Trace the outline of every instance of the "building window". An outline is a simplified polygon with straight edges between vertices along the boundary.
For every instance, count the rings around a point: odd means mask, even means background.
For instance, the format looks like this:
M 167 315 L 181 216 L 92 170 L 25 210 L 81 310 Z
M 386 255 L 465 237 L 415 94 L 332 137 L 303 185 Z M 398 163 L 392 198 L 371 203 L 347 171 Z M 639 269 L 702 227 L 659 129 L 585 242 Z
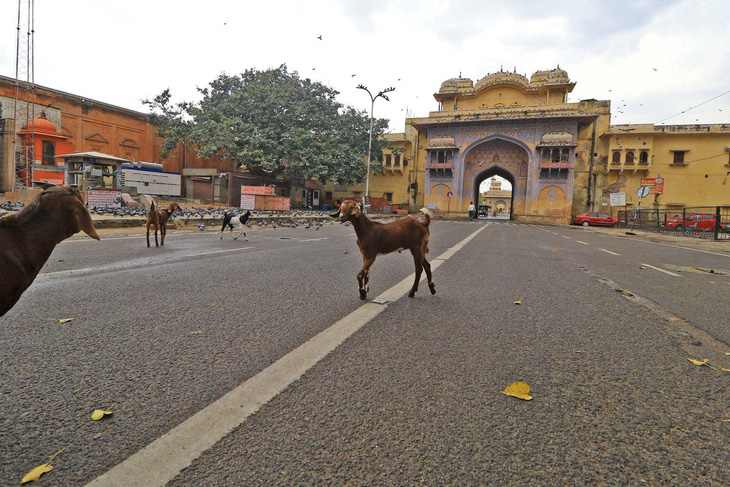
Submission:
M 394 159 L 394 165 L 399 166 L 400 166 L 400 154 L 395 154 Z
M 560 150 L 556 148 L 552 150 L 551 157 L 551 162 L 556 163 L 560 162 Z
M 389 154 L 385 155 L 385 163 L 383 163 L 387 166 L 391 165 L 392 161 L 391 158 L 393 157 Z
M 566 168 L 540 168 L 540 179 L 567 179 L 570 171 Z
M 384 196 L 386 201 L 391 202 L 393 201 L 393 193 L 385 193 Z
M 327 201 L 331 201 L 333 198 L 333 192 L 329 191 L 326 191 L 325 194 L 325 200 Z
M 644 151 L 643 150 L 640 154 L 639 163 L 642 164 L 648 164 L 648 152 Z
M 42 163 L 46 165 L 55 165 L 55 143 L 50 141 L 42 141 Z
M 614 151 L 612 155 L 612 164 L 620 164 L 620 156 L 621 156 L 620 152 L 616 151 Z
M 626 161 L 625 159 L 626 164 L 634 164 L 634 153 L 630 151 L 626 153 Z
M 561 152 L 561 162 L 569 162 L 569 150 L 568 148 L 564 148 Z
M 542 162 L 549 162 L 550 160 L 550 150 L 546 148 L 542 150 Z
M 685 152 L 687 151 L 674 151 L 673 164 L 680 165 L 684 165 L 685 163 Z

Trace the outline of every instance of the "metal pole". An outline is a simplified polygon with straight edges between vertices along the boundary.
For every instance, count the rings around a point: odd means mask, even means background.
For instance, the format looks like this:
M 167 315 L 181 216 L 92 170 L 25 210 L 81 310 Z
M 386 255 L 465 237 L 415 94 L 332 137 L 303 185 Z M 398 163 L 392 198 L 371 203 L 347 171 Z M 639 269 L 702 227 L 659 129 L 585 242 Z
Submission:
M 366 183 L 365 194 L 363 198 L 363 212 L 367 214 L 367 201 L 369 198 L 369 185 L 370 167 L 371 151 L 372 139 L 373 119 L 374 103 L 375 99 L 370 94 L 371 98 L 371 105 L 370 120 L 369 137 L 368 152 L 366 164 Z

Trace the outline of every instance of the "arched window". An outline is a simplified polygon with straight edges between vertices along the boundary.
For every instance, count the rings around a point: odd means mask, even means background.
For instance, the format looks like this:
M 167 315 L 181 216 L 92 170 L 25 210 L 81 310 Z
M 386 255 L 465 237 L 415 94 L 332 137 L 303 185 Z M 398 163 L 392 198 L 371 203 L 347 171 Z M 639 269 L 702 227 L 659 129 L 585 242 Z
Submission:
M 634 162 L 634 153 L 630 151 L 626 153 L 626 161 L 625 159 L 626 164 L 633 164 Z
M 639 163 L 642 164 L 648 164 L 648 152 L 644 151 L 642 151 L 641 153 L 640 151 L 640 156 Z
M 542 161 L 545 162 L 549 162 L 550 160 L 550 149 L 544 148 L 542 151 Z
M 620 164 L 620 152 L 616 151 L 612 153 L 612 163 L 615 164 Z
M 551 162 L 558 163 L 556 162 L 560 162 L 560 150 L 556 148 L 552 150 L 551 156 Z
M 567 148 L 563 148 L 561 154 L 561 162 L 568 162 L 569 160 L 569 149 Z

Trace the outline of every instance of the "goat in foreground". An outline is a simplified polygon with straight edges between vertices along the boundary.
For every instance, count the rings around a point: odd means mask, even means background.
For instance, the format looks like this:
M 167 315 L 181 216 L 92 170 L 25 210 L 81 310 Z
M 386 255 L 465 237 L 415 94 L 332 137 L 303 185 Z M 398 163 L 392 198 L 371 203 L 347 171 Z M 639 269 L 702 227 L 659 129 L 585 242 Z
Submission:
M 366 299 L 369 288 L 369 274 L 370 268 L 379 254 L 387 254 L 395 251 L 410 250 L 413 256 L 415 267 L 415 281 L 408 295 L 414 298 L 421 277 L 422 269 L 426 274 L 431 294 L 435 294 L 436 290 L 432 278 L 431 267 L 425 258 L 428 251 L 430 215 L 427 209 L 421 209 L 425 217 L 423 222 L 409 216 L 394 222 L 384 224 L 372 221 L 363 214 L 359 205 L 353 201 L 349 200 L 342 203 L 339 209 L 329 216 L 338 218 L 341 223 L 348 221 L 352 223 L 357 236 L 357 242 L 363 257 L 363 265 L 357 275 L 359 285 L 360 299 Z
M 0 317 L 10 310 L 33 281 L 50 256 L 56 245 L 81 230 L 93 239 L 101 240 L 95 229 L 91 216 L 84 204 L 80 191 L 66 186 L 56 186 L 45 190 L 28 205 L 17 213 L 0 218 L 0 304 Z
M 229 227 L 231 234 L 235 240 L 242 235 L 248 240 L 245 232 L 245 226 L 251 214 L 251 213 L 248 209 L 244 214 L 237 215 L 233 212 L 225 212 L 223 218 L 223 224 L 220 233 L 220 239 L 223 239 L 223 234 L 227 226 Z M 234 225 L 238 225 L 240 231 L 238 235 L 234 237 L 233 233 Z
M 166 233 L 166 229 L 167 223 L 171 215 L 177 210 L 182 211 L 179 205 L 174 202 L 169 204 L 168 208 L 165 210 L 160 210 L 156 209 L 154 201 L 152 201 L 147 217 L 146 224 L 146 229 L 147 247 L 150 247 L 150 226 L 154 225 L 154 234 L 156 247 L 163 246 Z M 158 244 L 158 228 L 161 236 L 161 242 Z

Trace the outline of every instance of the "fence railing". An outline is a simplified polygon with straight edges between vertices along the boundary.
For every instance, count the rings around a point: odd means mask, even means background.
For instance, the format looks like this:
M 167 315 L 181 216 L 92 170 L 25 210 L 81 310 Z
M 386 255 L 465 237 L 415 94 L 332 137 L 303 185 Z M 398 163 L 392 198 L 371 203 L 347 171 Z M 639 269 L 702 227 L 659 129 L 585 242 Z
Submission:
M 617 226 L 634 229 L 670 234 L 720 240 L 730 240 L 730 206 L 714 206 L 712 207 L 686 207 L 682 209 L 672 208 L 654 208 L 627 210 L 619 210 L 618 215 L 618 221 Z

